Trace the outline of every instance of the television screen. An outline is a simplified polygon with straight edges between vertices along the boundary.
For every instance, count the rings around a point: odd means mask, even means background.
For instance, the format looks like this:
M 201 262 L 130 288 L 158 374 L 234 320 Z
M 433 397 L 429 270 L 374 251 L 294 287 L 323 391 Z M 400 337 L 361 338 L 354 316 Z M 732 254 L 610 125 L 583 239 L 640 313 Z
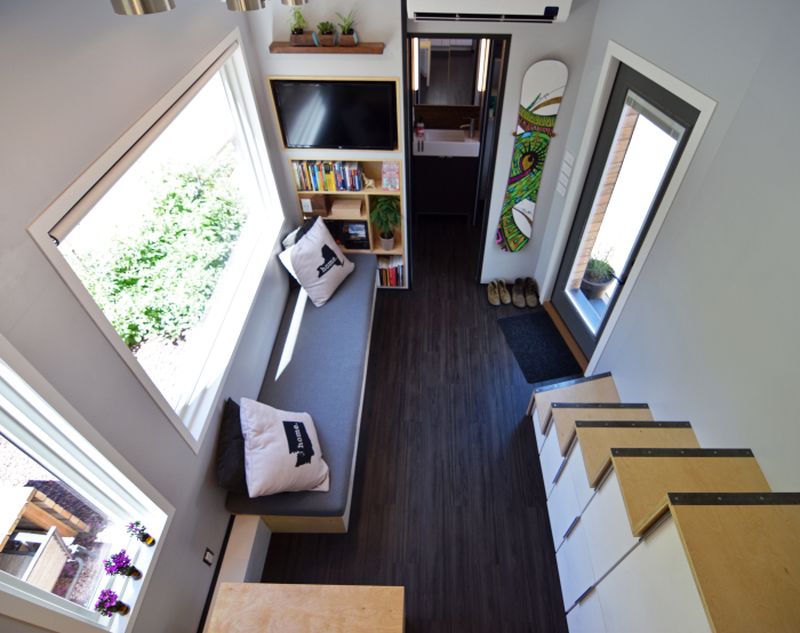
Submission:
M 396 87 L 393 81 L 334 81 L 312 80 L 270 80 L 285 147 L 293 148 L 306 148 L 394 150 L 398 145 Z

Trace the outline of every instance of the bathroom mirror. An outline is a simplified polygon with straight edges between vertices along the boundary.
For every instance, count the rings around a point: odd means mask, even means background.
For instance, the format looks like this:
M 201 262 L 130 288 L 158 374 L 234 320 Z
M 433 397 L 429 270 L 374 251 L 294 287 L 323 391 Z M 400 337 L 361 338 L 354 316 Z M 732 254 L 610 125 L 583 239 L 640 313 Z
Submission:
M 478 40 L 474 38 L 419 38 L 419 89 L 416 95 L 416 103 L 422 105 L 479 105 L 480 96 L 476 89 L 476 79 L 478 55 Z

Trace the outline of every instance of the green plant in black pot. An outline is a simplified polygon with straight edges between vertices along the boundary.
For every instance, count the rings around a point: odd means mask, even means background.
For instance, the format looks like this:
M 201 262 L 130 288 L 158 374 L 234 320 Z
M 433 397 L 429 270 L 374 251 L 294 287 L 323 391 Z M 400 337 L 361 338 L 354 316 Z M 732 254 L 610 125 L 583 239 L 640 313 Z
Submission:
M 291 33 L 290 38 L 290 44 L 297 46 L 308 46 L 314 44 L 312 34 L 305 34 L 307 23 L 299 7 L 292 7 L 289 20 Z
M 375 199 L 370 215 L 370 220 L 378 232 L 378 235 L 380 239 L 381 249 L 388 251 L 394 249 L 394 229 L 400 225 L 400 209 L 399 198 L 392 196 L 378 196 Z
M 601 297 L 615 279 L 615 271 L 608 261 L 608 255 L 596 258 L 590 258 L 584 273 L 580 288 L 589 299 L 596 299 Z
M 340 42 L 340 46 L 354 46 L 358 44 L 358 38 L 354 28 L 355 18 L 352 10 L 345 15 L 337 12 L 336 14 L 339 19 L 339 25 L 341 33 Z
M 334 41 L 336 29 L 335 25 L 329 21 L 322 21 L 317 26 L 317 37 L 315 41 L 318 46 L 334 46 Z

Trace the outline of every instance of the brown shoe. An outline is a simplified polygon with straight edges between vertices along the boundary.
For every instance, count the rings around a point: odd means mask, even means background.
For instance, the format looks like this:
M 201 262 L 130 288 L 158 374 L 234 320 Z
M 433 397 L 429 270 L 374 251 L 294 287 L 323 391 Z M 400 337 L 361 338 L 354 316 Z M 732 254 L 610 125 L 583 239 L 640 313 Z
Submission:
M 488 299 L 489 303 L 493 306 L 500 306 L 500 298 L 496 281 L 491 281 L 487 286 L 487 291 Z
M 539 303 L 537 283 L 531 278 L 529 277 L 524 280 L 524 293 L 526 305 L 530 308 L 536 307 Z
M 507 305 L 511 303 L 511 296 L 504 280 L 497 280 L 497 286 L 500 300 L 502 304 Z
M 524 284 L 522 278 L 517 278 L 514 283 L 512 290 L 512 300 L 514 305 L 519 308 L 524 308 L 526 305 L 525 299 Z

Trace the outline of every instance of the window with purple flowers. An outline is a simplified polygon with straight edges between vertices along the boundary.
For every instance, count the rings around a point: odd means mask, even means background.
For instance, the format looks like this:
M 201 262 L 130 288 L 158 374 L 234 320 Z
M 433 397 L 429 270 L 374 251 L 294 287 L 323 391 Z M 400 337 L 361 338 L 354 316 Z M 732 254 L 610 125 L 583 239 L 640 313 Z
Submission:
M 70 619 L 59 631 L 97 630 L 97 624 L 112 631 L 124 631 L 158 548 L 153 546 L 160 536 L 171 508 L 152 490 L 142 492 L 143 482 L 134 483 L 128 473 L 124 474 L 111 460 L 110 450 L 102 453 L 81 431 L 91 431 L 88 423 L 66 404 L 0 335 L 0 589 L 17 611 L 9 615 L 40 625 L 41 607 Z

